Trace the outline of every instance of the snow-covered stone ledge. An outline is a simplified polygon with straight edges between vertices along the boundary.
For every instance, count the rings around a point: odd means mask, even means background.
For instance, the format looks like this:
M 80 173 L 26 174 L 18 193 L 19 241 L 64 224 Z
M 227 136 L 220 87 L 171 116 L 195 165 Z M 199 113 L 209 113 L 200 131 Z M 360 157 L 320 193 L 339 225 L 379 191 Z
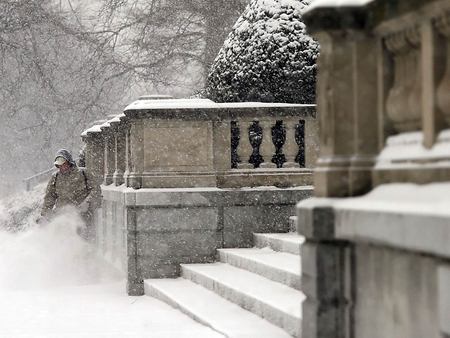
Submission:
M 322 305 L 321 311 L 343 318 L 352 312 L 356 315 L 353 325 L 362 337 L 391 336 L 395 332 L 395 336 L 410 337 L 412 332 L 420 332 L 419 336 L 447 337 L 449 333 L 450 255 L 450 182 L 421 185 L 401 183 L 381 185 L 365 196 L 350 198 L 313 198 L 297 203 L 298 230 L 307 239 L 302 247 L 302 281 L 312 322 L 315 317 L 314 306 Z M 384 323 L 391 323 L 394 312 L 402 314 L 399 325 L 394 328 Z
M 300 208 L 308 208 L 312 210 L 317 207 L 322 208 L 331 208 L 334 219 L 334 227 L 329 229 L 329 236 L 339 239 L 393 247 L 398 249 L 424 253 L 450 259 L 450 203 L 450 183 L 440 183 L 424 185 L 406 184 L 399 183 L 379 186 L 365 196 L 345 199 L 312 199 L 299 203 Z
M 172 188 L 205 187 L 235 188 L 251 186 L 273 185 L 283 187 L 307 185 L 312 184 L 312 168 L 316 160 L 317 148 L 317 119 L 315 105 L 301 104 L 249 102 L 231 103 L 216 103 L 207 99 L 166 99 L 154 100 L 143 98 L 132 103 L 126 107 L 124 112 L 83 132 L 82 136 L 86 143 L 86 158 L 87 166 L 99 180 L 106 184 L 125 185 L 136 189 L 143 188 Z

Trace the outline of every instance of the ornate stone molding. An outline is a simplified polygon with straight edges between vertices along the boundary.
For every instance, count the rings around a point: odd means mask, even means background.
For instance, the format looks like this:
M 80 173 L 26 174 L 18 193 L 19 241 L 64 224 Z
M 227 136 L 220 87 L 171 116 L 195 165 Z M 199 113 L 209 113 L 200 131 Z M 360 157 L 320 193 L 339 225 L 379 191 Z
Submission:
M 444 36 L 446 40 L 446 59 L 445 72 L 442 78 L 442 80 L 438 86 L 436 94 L 437 105 L 440 110 L 443 114 L 448 127 L 450 124 L 450 63 L 450 12 L 446 12 L 439 17 L 435 19 L 435 23 L 436 27 L 440 34 Z
M 386 104 L 387 115 L 392 121 L 396 130 L 400 132 L 419 130 L 421 122 L 421 78 L 420 33 L 419 28 L 415 27 L 403 31 L 394 33 L 384 38 L 386 47 L 393 56 L 394 78 L 394 84 L 389 92 Z

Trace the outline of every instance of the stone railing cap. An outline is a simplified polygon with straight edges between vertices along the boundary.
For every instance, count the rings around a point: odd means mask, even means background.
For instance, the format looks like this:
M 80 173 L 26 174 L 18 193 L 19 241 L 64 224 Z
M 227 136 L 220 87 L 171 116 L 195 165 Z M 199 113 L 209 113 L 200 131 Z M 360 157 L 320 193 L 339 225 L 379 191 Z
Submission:
M 146 100 L 144 99 L 140 99 L 135 101 L 126 107 L 124 111 L 133 110 L 139 110 L 162 109 L 186 109 L 217 108 L 217 103 L 214 102 L 208 99 L 162 99 L 158 100 L 150 99 Z
M 214 108 L 219 109 L 236 108 L 256 108 L 265 107 L 269 108 L 298 107 L 314 107 L 316 104 L 304 104 L 282 103 L 249 102 L 241 102 L 217 103 L 208 99 L 189 99 L 145 100 L 139 100 L 135 101 L 126 107 L 124 111 L 137 110 L 166 110 L 201 109 L 209 109 Z
M 360 29 L 366 28 L 368 20 L 368 16 L 366 10 L 368 6 L 376 2 L 376 0 L 314 0 L 303 12 L 304 20 L 307 26 L 307 30 L 311 33 L 322 30 Z
M 376 1 L 374 0 L 315 0 L 304 10 L 304 14 L 309 13 L 314 10 L 321 8 L 342 8 L 357 7 L 361 7 L 366 5 L 371 2 Z

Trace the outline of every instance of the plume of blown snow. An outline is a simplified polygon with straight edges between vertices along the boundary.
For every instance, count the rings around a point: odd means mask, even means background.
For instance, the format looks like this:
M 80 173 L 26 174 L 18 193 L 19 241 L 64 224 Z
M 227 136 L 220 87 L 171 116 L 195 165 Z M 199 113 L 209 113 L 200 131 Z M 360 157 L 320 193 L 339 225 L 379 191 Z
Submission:
M 0 230 L 2 229 L 11 232 L 23 231 L 35 225 L 35 221 L 39 215 L 45 192 L 46 183 L 35 186 L 31 191 L 24 191 L 0 200 Z
M 29 223 L 24 225 L 25 230 L 16 232 L 0 230 L 0 289 L 35 289 L 82 285 L 106 282 L 122 279 L 122 275 L 106 263 L 98 256 L 94 246 L 79 237 L 77 229 L 85 226 L 82 219 L 74 208 L 68 208 L 49 222 L 44 224 L 36 224 L 30 215 L 27 218 Z M 0 214 L 1 219 L 11 222 L 8 218 L 11 214 L 3 204 Z

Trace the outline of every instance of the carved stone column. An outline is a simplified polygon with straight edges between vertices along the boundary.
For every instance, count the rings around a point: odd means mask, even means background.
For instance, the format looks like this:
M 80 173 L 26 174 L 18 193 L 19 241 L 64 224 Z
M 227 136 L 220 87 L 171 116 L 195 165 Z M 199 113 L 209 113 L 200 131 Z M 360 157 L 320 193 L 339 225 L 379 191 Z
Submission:
M 354 150 L 353 144 L 354 140 L 354 117 L 352 108 L 353 104 L 353 91 L 352 42 L 345 31 L 336 31 L 330 32 L 320 31 L 314 34 L 321 46 L 321 51 L 318 62 L 319 71 L 317 81 L 317 102 L 319 119 L 320 141 L 320 152 L 315 171 L 315 195 L 321 197 L 338 197 L 350 195 L 349 178 L 349 169 Z
M 263 128 L 262 141 L 260 148 L 260 151 L 263 158 L 264 162 L 260 164 L 260 168 L 276 168 L 276 164 L 271 162 L 272 158 L 275 153 L 275 147 L 272 140 L 272 134 L 271 129 L 274 124 L 269 120 L 260 121 L 260 126 Z
M 436 96 L 437 113 L 441 113 L 445 122 L 444 124 L 437 116 L 437 128 L 441 130 L 445 126 L 450 128 L 450 49 L 450 12 L 445 12 L 436 21 L 436 27 L 439 32 L 444 38 L 439 39 L 436 35 L 434 31 L 431 31 L 432 27 L 427 27 L 431 30 L 427 33 L 432 36 L 434 45 L 430 46 L 432 52 L 434 57 L 434 67 L 432 69 L 435 75 L 433 80 L 440 80 L 438 74 L 443 74 L 442 79 L 437 87 Z M 442 44 L 445 44 L 446 48 L 442 48 Z M 426 30 L 424 34 L 427 34 Z
M 299 121 L 297 119 L 287 118 L 283 120 L 286 132 L 286 138 L 285 143 L 283 147 L 283 152 L 286 157 L 286 161 L 283 165 L 284 168 L 298 168 L 299 164 L 295 161 L 299 148 L 296 142 L 295 137 L 296 125 Z
M 354 101 L 352 106 L 354 126 L 353 134 L 354 140 L 353 149 L 353 153 L 349 170 L 349 194 L 353 196 L 365 193 L 372 188 L 372 171 L 378 149 L 378 119 L 377 102 L 379 93 L 377 83 L 378 57 L 377 52 L 377 40 L 362 33 L 354 34 L 354 40 L 352 44 L 353 90 L 353 94 Z
M 384 40 L 388 49 L 392 54 L 394 71 L 394 83 L 389 93 L 386 105 L 387 116 L 393 123 L 395 129 L 400 132 L 419 130 L 421 126 L 422 112 L 421 113 L 422 91 L 422 85 L 421 81 L 422 77 L 421 66 L 420 37 L 420 30 L 414 26 L 409 29 L 388 35 Z
M 238 165 L 238 169 L 252 169 L 253 165 L 249 161 L 250 157 L 252 153 L 252 147 L 249 140 L 249 128 L 252 122 L 248 121 L 239 122 L 240 126 L 240 141 L 238 147 L 238 154 L 240 157 L 241 162 Z

